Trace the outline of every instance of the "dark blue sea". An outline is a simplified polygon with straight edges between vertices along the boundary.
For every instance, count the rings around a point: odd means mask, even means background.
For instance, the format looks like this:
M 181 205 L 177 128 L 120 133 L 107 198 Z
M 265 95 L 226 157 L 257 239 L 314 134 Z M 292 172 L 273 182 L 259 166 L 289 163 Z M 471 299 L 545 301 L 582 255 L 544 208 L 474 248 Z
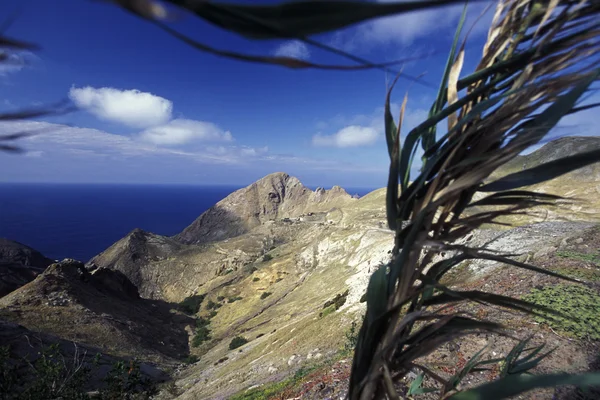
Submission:
M 227 186 L 118 185 L 33 184 L 0 184 L 0 236 L 23 243 L 54 259 L 73 258 L 83 261 L 87 261 L 136 228 L 167 236 L 175 235 L 182 230 L 202 213 L 232 192 L 240 188 Z M 365 195 L 372 189 L 346 189 L 351 194 Z

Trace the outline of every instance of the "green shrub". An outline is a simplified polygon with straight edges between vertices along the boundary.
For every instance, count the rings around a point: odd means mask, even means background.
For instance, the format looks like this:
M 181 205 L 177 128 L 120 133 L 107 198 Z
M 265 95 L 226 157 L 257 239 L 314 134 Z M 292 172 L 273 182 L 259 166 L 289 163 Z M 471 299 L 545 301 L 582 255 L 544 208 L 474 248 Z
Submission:
M 248 343 L 248 341 L 246 338 L 239 336 L 237 336 L 233 338 L 229 345 L 229 349 L 232 350 L 236 349 Z
M 348 295 L 349 295 L 349 290 L 346 290 L 345 292 L 341 294 L 337 294 L 333 299 L 328 301 L 323 305 L 323 309 L 325 309 L 331 306 L 334 306 L 336 311 L 337 310 L 342 307 L 345 303 Z
M 206 307 L 208 310 L 212 310 L 217 309 L 221 307 L 221 304 L 215 302 L 211 300 L 209 300 L 206 306 Z
M 197 328 L 194 336 L 192 340 L 192 346 L 194 347 L 198 347 L 205 342 L 209 340 L 210 340 L 210 329 L 206 326 L 202 326 L 198 328 Z
M 252 280 L 252 282 L 257 282 L 261 279 L 258 277 L 254 277 Z
M 232 303 L 236 301 L 242 300 L 243 298 L 239 296 L 235 296 L 237 297 L 231 297 L 228 299 L 228 303 Z
M 542 305 L 559 312 L 569 317 L 564 317 L 553 315 L 546 313 L 541 313 L 545 317 L 535 317 L 536 321 L 547 324 L 555 330 L 560 331 L 569 336 L 577 338 L 588 338 L 594 340 L 600 340 L 600 295 L 595 291 L 586 287 L 582 286 L 560 284 L 560 285 L 547 286 L 541 289 L 534 289 L 522 299 L 540 305 Z
M 207 326 L 211 323 L 210 322 L 207 318 L 201 317 L 200 317 L 196 319 L 196 329 Z
M 0 346 L 0 400 L 87 400 L 91 398 L 88 392 L 92 389 L 98 389 L 98 398 L 103 400 L 124 399 L 136 399 L 149 398 L 156 393 L 156 387 L 152 382 L 141 374 L 140 365 L 136 360 L 123 360 L 115 362 L 102 380 L 107 384 L 100 388 L 90 388 L 91 371 L 98 367 L 101 355 L 97 354 L 92 363 L 85 363 L 85 354 L 78 357 L 66 357 L 60 353 L 60 348 L 58 344 L 53 344 L 41 350 L 33 365 L 26 360 L 10 360 L 10 346 Z M 20 374 L 20 367 L 28 369 L 32 374 Z
M 196 314 L 200 309 L 201 304 L 204 299 L 205 295 L 195 295 L 185 298 L 179 305 L 179 309 L 184 312 L 188 314 Z
M 263 292 L 260 297 L 260 299 L 264 299 L 268 297 L 273 293 L 270 292 Z
M 325 317 L 330 314 L 336 311 L 336 309 L 334 305 L 331 305 L 319 313 L 319 317 Z
M 184 360 L 184 362 L 188 364 L 192 364 L 197 362 L 199 361 L 199 357 L 195 355 L 188 355 Z
M 352 321 L 350 328 L 345 332 L 345 341 L 343 349 L 343 352 L 347 354 L 352 354 L 358 342 L 358 337 L 359 333 L 357 321 Z
M 557 256 L 590 263 L 600 266 L 600 254 L 593 254 L 583 253 L 572 251 L 565 250 L 563 251 L 557 251 L 556 254 Z
M 216 316 L 217 315 L 217 311 L 216 310 L 212 310 L 208 315 L 209 320 L 210 319 Z
M 217 299 L 219 301 L 223 301 L 225 298 L 225 296 L 218 296 Z
M 263 262 L 267 262 L 273 259 L 273 256 L 269 254 L 265 254 L 263 257 Z

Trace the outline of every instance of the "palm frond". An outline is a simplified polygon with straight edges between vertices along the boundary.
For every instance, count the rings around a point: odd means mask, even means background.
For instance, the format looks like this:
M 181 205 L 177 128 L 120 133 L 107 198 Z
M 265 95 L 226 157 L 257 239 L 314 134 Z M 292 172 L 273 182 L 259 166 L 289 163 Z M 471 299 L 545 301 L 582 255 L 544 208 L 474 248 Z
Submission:
M 387 143 L 391 160 L 387 202 L 388 224 L 396 231 L 395 246 L 388 267 L 379 270 L 367 291 L 367 311 L 354 357 L 349 396 L 353 400 L 370 400 L 390 391 L 387 370 L 396 379 L 402 378 L 418 358 L 448 339 L 474 331 L 499 330 L 493 321 L 480 321 L 470 318 L 468 324 L 448 324 L 457 313 L 440 316 L 426 325 L 413 315 L 429 315 L 431 309 L 458 302 L 473 301 L 493 307 L 505 307 L 525 313 L 547 312 L 525 301 L 489 292 L 452 290 L 440 283 L 440 279 L 463 261 L 477 259 L 495 261 L 568 280 L 573 279 L 515 260 L 512 256 L 452 244 L 484 224 L 497 223 L 499 217 L 521 214 L 538 205 L 551 206 L 564 199 L 558 196 L 533 192 L 522 188 L 551 179 L 600 160 L 600 152 L 596 151 L 571 156 L 488 182 L 492 173 L 529 147 L 541 142 L 562 117 L 589 107 L 580 101 L 599 77 L 600 27 L 597 22 L 600 14 L 600 3 L 588 0 L 574 2 L 569 0 L 547 1 L 525 0 L 517 2 L 502 0 L 498 5 L 479 64 L 471 75 L 459 78 L 465 48 L 456 49 L 456 41 L 452 46 L 440 89 L 432 106 L 429 118 L 407 134 L 401 147 L 392 140 L 401 128 L 386 116 L 389 137 Z M 534 348 L 528 356 L 518 358 L 525 348 L 523 343 L 515 348 L 507 363 L 514 373 L 522 372 L 541 361 L 541 347 Z M 522 381 L 512 376 L 505 377 L 515 381 L 515 393 L 545 385 L 547 379 Z M 419 141 L 424 149 L 423 165 L 418 176 L 411 176 L 414 157 Z M 436 139 L 435 126 L 444 119 L 448 120 L 448 131 Z M 432 265 L 433 256 L 442 251 L 451 251 L 451 256 Z M 443 388 L 442 393 L 452 391 L 463 376 L 459 375 Z M 373 319 L 371 299 L 377 302 L 378 314 L 386 317 Z M 486 197 L 474 200 L 476 192 L 494 192 Z M 383 303 L 397 311 L 380 313 Z M 487 398 L 502 398 L 483 387 L 481 393 L 494 394 Z M 410 345 L 417 343 L 425 345 L 420 351 Z M 401 313 L 396 304 L 406 304 Z M 468 370 L 478 367 L 474 361 Z M 402 188 L 398 196 L 398 181 Z

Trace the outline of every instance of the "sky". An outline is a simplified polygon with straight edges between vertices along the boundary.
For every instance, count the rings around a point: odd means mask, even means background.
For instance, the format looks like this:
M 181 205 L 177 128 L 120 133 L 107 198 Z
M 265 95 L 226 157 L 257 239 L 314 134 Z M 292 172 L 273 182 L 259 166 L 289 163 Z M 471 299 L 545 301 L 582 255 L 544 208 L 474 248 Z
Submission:
M 385 187 L 389 163 L 383 131 L 383 108 L 387 84 L 393 77 L 379 70 L 353 71 L 296 70 L 275 66 L 245 63 L 202 53 L 109 2 L 88 0 L 26 0 L 0 3 L 0 17 L 19 13 L 5 35 L 40 45 L 40 51 L 13 53 L 14 63 L 0 67 L 0 113 L 68 100 L 78 108 L 74 113 L 19 122 L 0 123 L 0 134 L 26 130 L 40 133 L 18 142 L 27 151 L 22 154 L 0 153 L 0 182 L 116 183 L 226 185 L 245 185 L 278 170 L 296 176 L 308 186 Z M 369 21 L 338 32 L 314 36 L 320 42 L 376 62 L 413 58 L 401 66 L 403 73 L 423 78 L 420 84 L 401 78 L 392 98 L 395 115 L 406 92 L 409 98 L 403 134 L 424 120 L 433 101 L 462 5 Z M 173 20 L 169 25 L 199 41 L 218 48 L 260 55 L 285 55 L 325 64 L 350 64 L 347 60 L 295 40 L 251 41 L 225 31 L 180 10 L 173 9 Z M 489 3 L 484 2 L 470 7 L 466 27 L 474 26 L 469 37 L 464 71 L 471 71 L 480 52 L 494 9 L 477 19 Z M 589 112 L 567 121 L 560 133 L 593 135 L 593 114 Z

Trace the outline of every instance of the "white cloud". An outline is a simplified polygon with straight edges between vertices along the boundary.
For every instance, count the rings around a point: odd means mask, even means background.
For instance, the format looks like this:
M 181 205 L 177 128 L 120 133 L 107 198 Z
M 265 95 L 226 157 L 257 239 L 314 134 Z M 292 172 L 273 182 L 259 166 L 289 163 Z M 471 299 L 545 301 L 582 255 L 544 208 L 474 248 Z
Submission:
M 184 119 L 175 119 L 166 124 L 152 127 L 147 129 L 140 133 L 139 137 L 144 141 L 160 145 L 165 145 L 169 146 L 186 144 L 195 141 L 222 141 L 229 142 L 234 139 L 229 131 L 224 131 L 216 125 L 214 123 Z
M 139 128 L 154 126 L 165 123 L 171 119 L 172 109 L 172 102 L 168 100 L 150 93 L 144 92 L 137 90 L 121 90 L 107 87 L 101 88 L 95 88 L 87 86 L 83 88 L 71 88 L 69 95 L 75 104 L 79 107 L 102 119 L 115 122 L 121 123 L 128 126 Z
M 338 129 L 337 133 L 330 135 L 317 134 L 312 137 L 312 144 L 315 146 L 324 146 L 344 148 L 349 147 L 354 147 L 373 144 L 380 138 L 384 138 L 384 111 L 383 107 L 379 107 L 369 114 L 359 114 L 351 116 L 347 116 L 339 114 L 326 121 L 319 121 L 315 124 L 318 130 L 328 129 Z M 406 135 L 409 131 L 427 119 L 428 115 L 428 111 L 421 108 L 416 108 L 412 109 L 408 107 L 405 113 L 401 130 L 402 136 Z M 397 122 L 400 108 L 400 105 L 396 103 L 391 103 L 390 108 L 396 122 Z
M 337 32 L 332 37 L 332 45 L 343 48 L 347 51 L 371 50 L 373 44 L 382 45 L 407 46 L 413 43 L 418 39 L 432 35 L 436 35 L 451 38 L 463 9 L 463 4 L 440 7 L 431 10 L 411 12 L 393 16 L 380 18 L 361 24 L 356 27 Z M 471 36 L 487 32 L 494 12 L 493 7 L 475 24 L 476 20 L 486 8 L 488 4 L 469 5 L 464 31 L 468 31 L 473 26 Z M 378 0 L 378 2 L 392 2 L 398 0 Z
M 296 58 L 305 60 L 310 58 L 310 53 L 309 49 L 306 44 L 301 41 L 297 40 L 293 40 L 284 43 L 277 48 L 274 53 L 275 56 L 283 56 Z
M 340 130 L 336 133 L 332 135 L 324 135 L 318 134 L 313 137 L 312 141 L 314 146 L 325 146 L 345 148 L 373 144 L 377 139 L 379 135 L 377 130 L 375 128 L 355 125 L 351 125 Z

